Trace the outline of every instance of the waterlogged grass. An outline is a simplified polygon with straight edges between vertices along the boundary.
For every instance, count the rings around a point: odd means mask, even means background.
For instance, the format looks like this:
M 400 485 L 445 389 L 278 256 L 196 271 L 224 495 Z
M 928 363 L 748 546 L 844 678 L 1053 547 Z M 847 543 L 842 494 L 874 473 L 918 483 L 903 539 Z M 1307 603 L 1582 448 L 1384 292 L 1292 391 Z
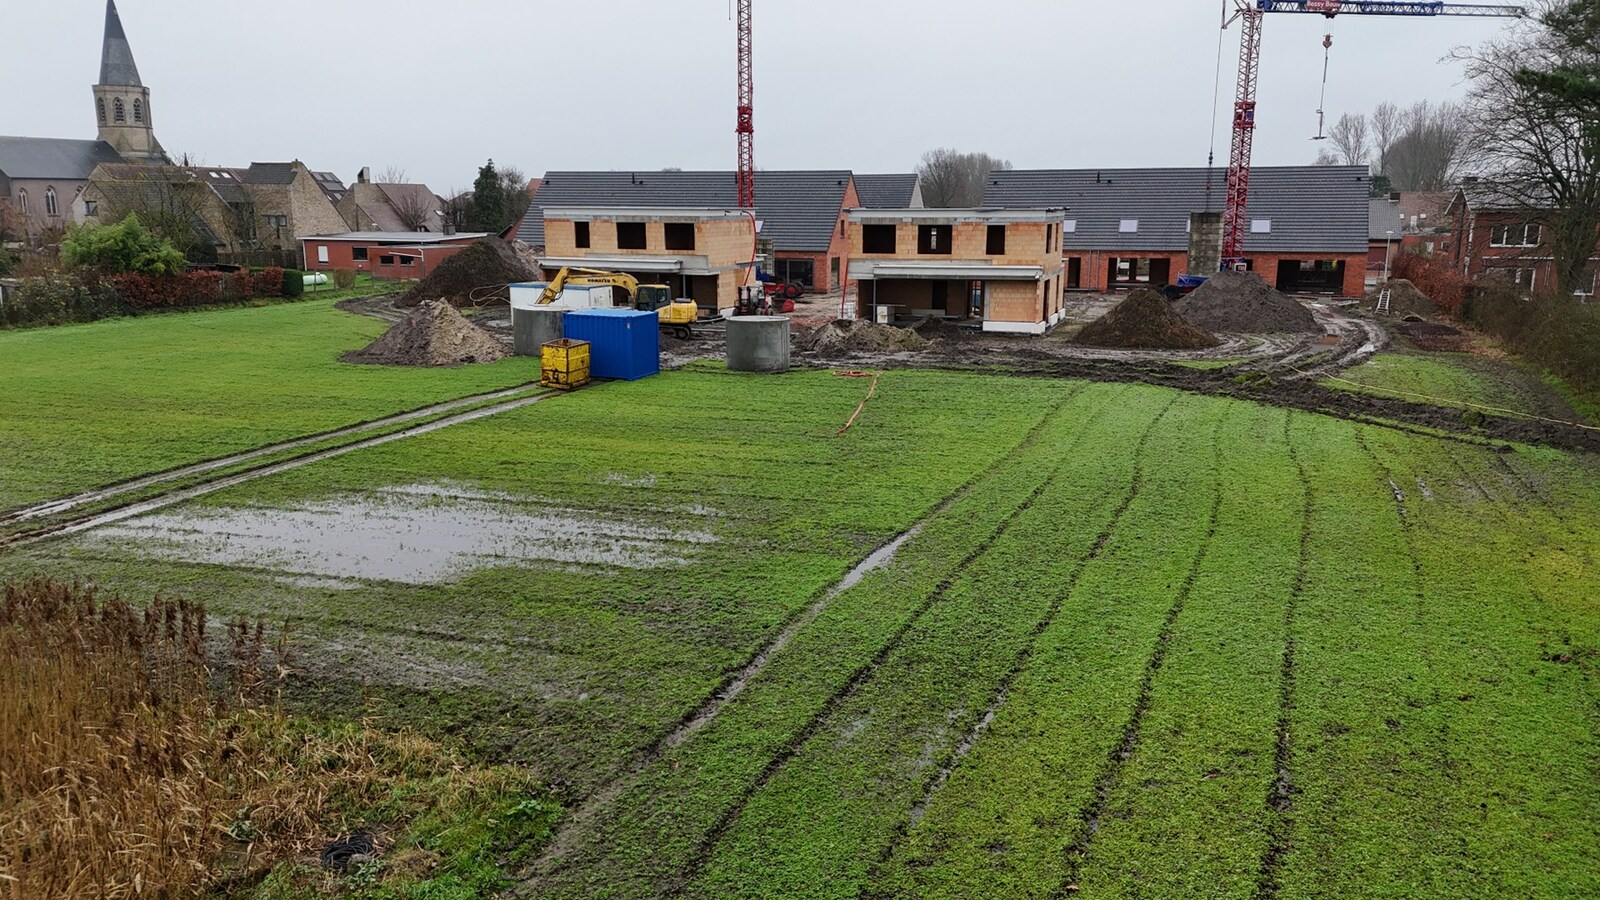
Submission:
M 132 477 L 476 393 L 538 379 L 534 362 L 515 358 L 491 365 L 431 370 L 342 364 L 338 355 L 365 345 L 384 330 L 385 323 L 333 309 L 333 298 L 299 303 L 109 320 L 66 327 L 0 332 L 0 351 L 7 387 L 0 395 L 0 446 L 5 448 L 5 465 L 0 471 L 0 509 L 54 497 Z
M 527 897 L 1046 897 L 1586 896 L 1600 893 L 1600 691 L 1599 471 L 1593 459 L 1526 447 L 1504 455 L 1476 445 L 1156 387 L 891 371 L 850 431 L 836 434 L 867 390 L 866 381 L 813 371 L 757 379 L 703 365 L 639 382 L 611 384 L 220 492 L 181 510 L 295 509 L 419 483 L 494 498 L 504 506 L 656 527 L 682 560 L 659 568 L 506 559 L 433 584 L 376 579 L 327 587 L 267 558 L 241 564 L 163 561 L 85 538 L 43 544 L 0 558 L 0 573 L 44 568 L 144 594 L 156 589 L 194 595 L 215 609 L 293 619 L 305 654 L 300 703 L 336 716 L 348 707 L 459 736 L 487 760 L 524 764 L 565 808 L 508 839 L 490 808 L 417 839 L 444 860 L 449 834 L 478 847 L 423 890 L 358 887 L 372 896 L 466 896 L 514 870 Z M 834 597 L 826 589 L 868 552 L 917 524 L 891 563 Z M 675 733 L 788 626 L 795 629 L 697 729 Z M 477 876 L 466 865 L 509 841 L 516 850 Z M 675 541 L 683 530 L 704 530 L 710 542 Z

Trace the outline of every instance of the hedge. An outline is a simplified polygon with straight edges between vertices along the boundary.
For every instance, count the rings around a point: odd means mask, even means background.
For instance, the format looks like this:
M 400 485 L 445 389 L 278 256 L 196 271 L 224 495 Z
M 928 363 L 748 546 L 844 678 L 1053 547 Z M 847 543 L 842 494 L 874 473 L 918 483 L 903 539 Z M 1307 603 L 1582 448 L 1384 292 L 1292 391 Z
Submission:
M 283 269 L 274 267 L 259 270 L 233 272 L 197 271 L 159 277 L 126 272 L 95 281 L 69 276 L 55 276 L 23 279 L 20 286 L 0 309 L 0 322 L 9 327 L 83 322 L 153 310 L 178 309 L 237 302 L 258 297 L 283 296 L 290 279 Z

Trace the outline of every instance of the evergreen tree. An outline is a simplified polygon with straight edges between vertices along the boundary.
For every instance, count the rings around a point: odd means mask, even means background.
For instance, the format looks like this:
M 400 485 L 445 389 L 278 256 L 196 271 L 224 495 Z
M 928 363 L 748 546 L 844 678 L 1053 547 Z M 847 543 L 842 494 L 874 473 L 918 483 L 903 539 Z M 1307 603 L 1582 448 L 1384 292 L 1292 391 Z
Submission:
M 507 226 L 506 199 L 503 184 L 491 158 L 480 170 L 474 184 L 471 211 L 471 230 L 495 233 Z

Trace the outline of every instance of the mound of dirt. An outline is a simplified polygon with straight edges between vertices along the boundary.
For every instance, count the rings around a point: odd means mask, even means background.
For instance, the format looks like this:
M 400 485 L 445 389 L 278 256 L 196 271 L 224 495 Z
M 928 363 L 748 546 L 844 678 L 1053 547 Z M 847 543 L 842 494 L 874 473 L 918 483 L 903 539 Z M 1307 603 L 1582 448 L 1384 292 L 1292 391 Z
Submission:
M 419 366 L 444 366 L 497 361 L 509 354 L 504 345 L 469 321 L 451 305 L 440 300 L 432 300 L 421 304 L 365 348 L 345 354 L 342 358 L 345 362 L 367 364 Z
M 866 352 L 920 352 L 934 343 L 914 330 L 897 328 L 864 320 L 841 320 L 828 322 L 795 336 L 795 348 L 823 356 Z
M 911 325 L 911 330 L 930 341 L 957 342 L 963 341 L 976 337 L 977 333 L 972 329 L 963 327 L 945 319 L 935 316 L 925 316 Z
M 1211 276 L 1196 290 L 1176 303 L 1176 310 L 1188 321 L 1211 332 L 1241 333 L 1294 333 L 1322 331 L 1310 312 L 1304 306 L 1274 289 L 1254 272 L 1221 272 Z
M 509 283 L 539 280 L 539 274 L 524 261 L 510 244 L 493 236 L 480 239 L 438 265 L 435 270 L 396 300 L 396 305 L 403 308 L 414 307 L 426 301 L 442 299 L 457 307 L 479 305 L 509 299 L 506 287 Z
M 1378 284 L 1367 294 L 1363 303 L 1364 308 L 1375 309 L 1380 293 L 1386 288 L 1391 291 L 1389 315 L 1403 317 L 1409 315 L 1433 317 L 1438 315 L 1437 305 L 1408 279 L 1393 279 Z
M 1161 294 L 1149 289 L 1140 289 L 1134 291 L 1123 301 L 1099 318 L 1089 323 L 1072 339 L 1073 343 L 1097 347 L 1139 349 L 1199 349 L 1217 346 L 1219 342 L 1212 334 L 1185 320 Z

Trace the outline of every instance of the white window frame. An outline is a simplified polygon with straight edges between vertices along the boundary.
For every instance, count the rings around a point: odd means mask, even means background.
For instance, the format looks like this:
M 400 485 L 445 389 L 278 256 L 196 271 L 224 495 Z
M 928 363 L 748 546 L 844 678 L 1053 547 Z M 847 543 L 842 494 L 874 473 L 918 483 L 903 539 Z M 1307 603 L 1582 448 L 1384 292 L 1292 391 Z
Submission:
M 329 251 L 327 245 L 318 245 L 317 250 L 317 259 L 319 264 L 325 265 L 329 263 Z
M 1539 246 L 1542 238 L 1542 227 L 1537 223 L 1520 223 L 1518 224 L 1499 224 L 1491 226 L 1490 237 L 1490 246 L 1498 248 L 1526 248 Z M 1513 229 L 1521 229 L 1521 243 L 1514 243 L 1509 240 Z M 1531 233 L 1532 241 L 1528 240 Z
M 1064 233 L 1075 233 L 1077 229 L 1077 219 L 1065 219 L 1063 222 L 1063 229 Z

